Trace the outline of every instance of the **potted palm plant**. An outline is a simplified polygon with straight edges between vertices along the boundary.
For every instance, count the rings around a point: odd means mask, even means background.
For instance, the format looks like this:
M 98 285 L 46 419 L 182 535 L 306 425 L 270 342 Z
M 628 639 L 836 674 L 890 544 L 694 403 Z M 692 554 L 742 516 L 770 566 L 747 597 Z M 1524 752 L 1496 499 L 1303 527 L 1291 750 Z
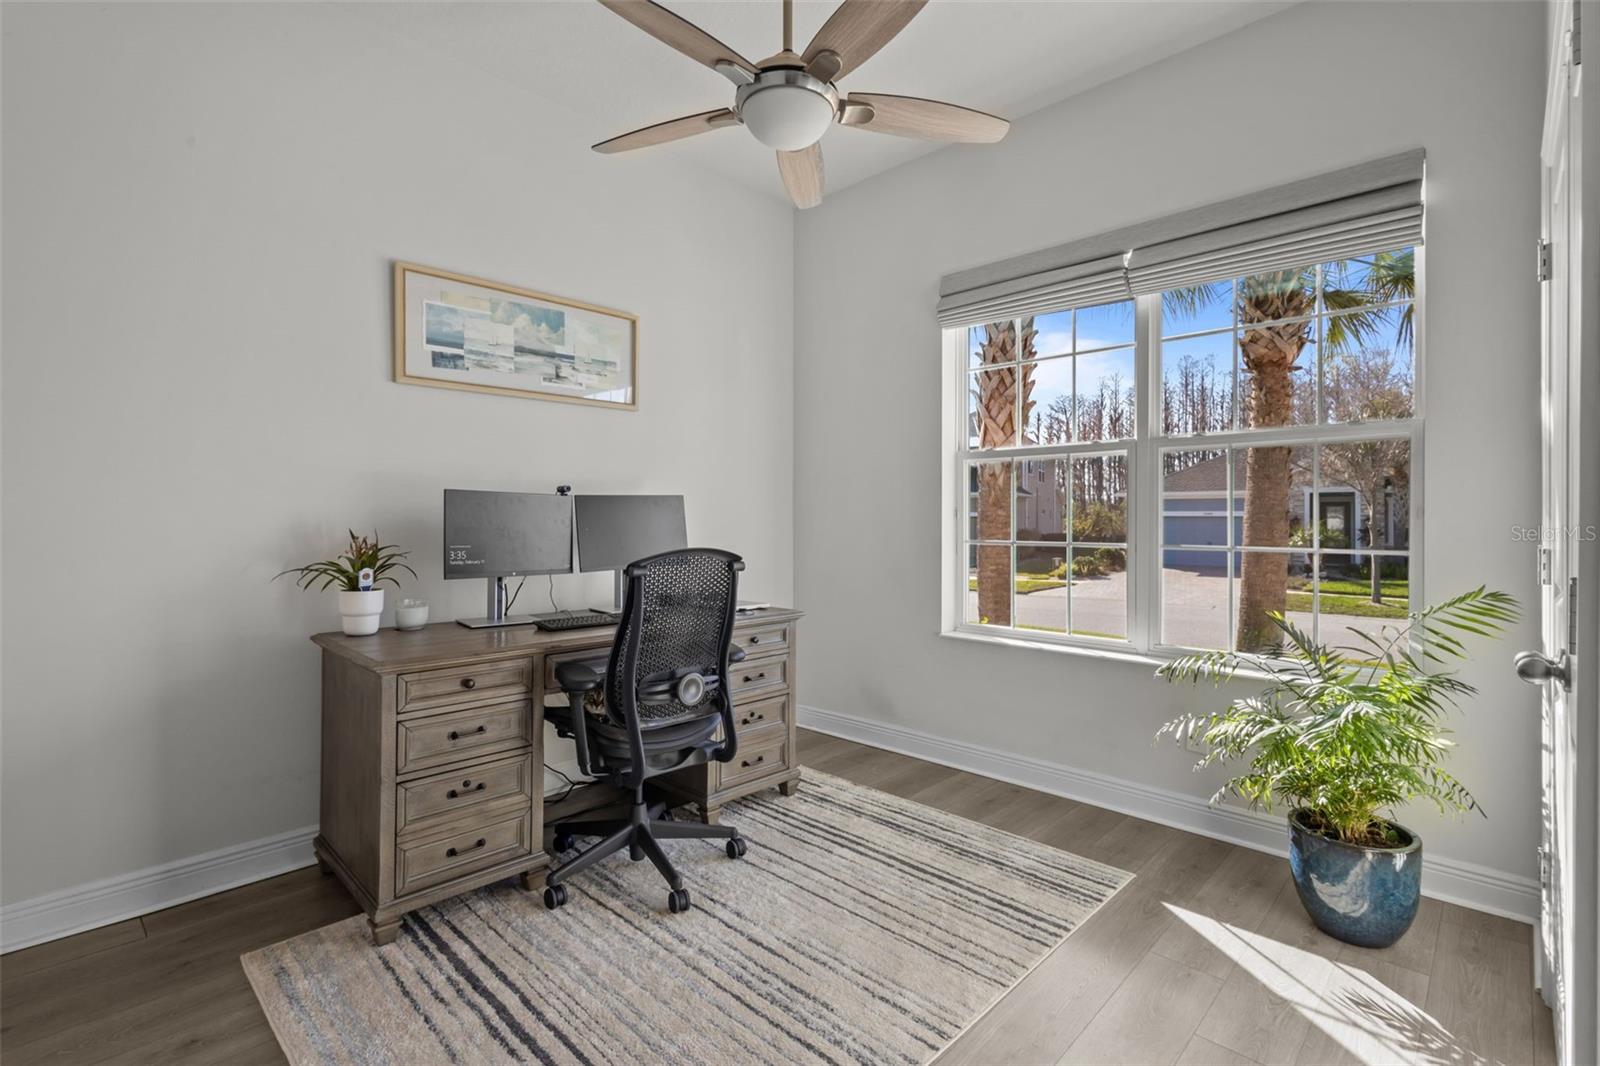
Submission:
M 1464 639 L 1494 636 L 1519 616 L 1516 602 L 1510 595 L 1480 588 L 1410 615 L 1406 625 L 1384 625 L 1377 636 L 1352 628 L 1359 645 L 1330 647 L 1317 643 L 1278 613 L 1271 614 L 1280 642 L 1264 655 L 1214 652 L 1184 657 L 1163 666 L 1157 674 L 1170 682 L 1229 681 L 1241 667 L 1267 674 L 1260 693 L 1235 699 L 1222 711 L 1180 715 L 1157 732 L 1202 753 L 1195 769 L 1247 759 L 1248 769 L 1226 782 L 1211 799 L 1218 804 L 1230 792 L 1269 812 L 1280 801 L 1288 806 L 1290 870 L 1299 896 L 1315 925 L 1333 937 L 1362 946 L 1383 947 L 1398 941 L 1413 921 L 1420 901 L 1421 837 L 1393 819 L 1393 808 L 1416 799 L 1431 801 L 1443 813 L 1483 812 L 1471 793 L 1441 765 L 1452 746 L 1443 719 L 1449 710 L 1477 689 L 1438 666 L 1467 657 Z
M 344 633 L 351 636 L 370 635 L 377 632 L 384 601 L 384 590 L 376 586 L 384 581 L 400 586 L 394 571 L 402 568 L 416 578 L 416 571 L 402 561 L 409 553 L 397 550 L 397 546 L 381 544 L 376 533 L 369 539 L 350 530 L 347 550 L 335 559 L 316 562 L 280 572 L 273 579 L 295 573 L 297 586 L 310 590 L 316 584 L 320 592 L 337 586 L 339 593 L 339 605 Z

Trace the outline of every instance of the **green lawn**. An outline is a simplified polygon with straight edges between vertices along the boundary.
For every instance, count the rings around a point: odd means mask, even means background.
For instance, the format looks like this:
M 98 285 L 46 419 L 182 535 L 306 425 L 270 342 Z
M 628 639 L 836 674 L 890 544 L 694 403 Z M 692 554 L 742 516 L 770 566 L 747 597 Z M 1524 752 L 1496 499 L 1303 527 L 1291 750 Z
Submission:
M 1106 633 L 1084 629 L 1073 629 L 1070 634 L 1076 636 L 1087 636 L 1120 641 L 1124 641 L 1128 638 L 1118 634 Z M 1033 625 L 1024 623 L 1017 626 L 1018 629 L 1064 634 L 1068 631 L 1060 627 Z
M 1337 615 L 1374 618 L 1403 619 L 1409 613 L 1403 599 L 1398 603 L 1373 604 L 1367 596 L 1330 595 L 1327 591 L 1328 583 L 1324 583 L 1321 608 L 1324 618 Z M 1286 611 L 1311 612 L 1313 608 L 1313 595 L 1309 592 L 1290 591 L 1286 598 Z
M 1038 591 L 1065 587 L 1067 582 L 1062 579 L 1043 574 L 1032 574 L 1024 572 L 1018 575 L 1016 582 L 1016 593 L 1021 596 Z M 977 578 L 969 578 L 969 591 L 977 591 Z
M 1370 580 L 1362 578 L 1342 578 L 1326 578 L 1321 581 L 1320 588 L 1326 594 L 1344 595 L 1366 597 L 1370 597 Z M 1385 579 L 1380 582 L 1381 593 L 1384 599 L 1407 602 L 1409 598 L 1409 581 L 1404 579 Z

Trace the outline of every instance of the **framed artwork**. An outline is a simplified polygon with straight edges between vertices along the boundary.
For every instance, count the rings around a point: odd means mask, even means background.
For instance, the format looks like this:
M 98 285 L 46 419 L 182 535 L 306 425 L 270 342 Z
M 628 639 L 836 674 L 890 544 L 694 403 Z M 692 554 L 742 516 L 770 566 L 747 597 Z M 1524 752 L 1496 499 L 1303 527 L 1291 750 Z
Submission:
M 638 319 L 634 315 L 482 279 L 398 261 L 394 266 L 394 378 L 396 382 L 562 401 L 628 410 L 637 409 Z

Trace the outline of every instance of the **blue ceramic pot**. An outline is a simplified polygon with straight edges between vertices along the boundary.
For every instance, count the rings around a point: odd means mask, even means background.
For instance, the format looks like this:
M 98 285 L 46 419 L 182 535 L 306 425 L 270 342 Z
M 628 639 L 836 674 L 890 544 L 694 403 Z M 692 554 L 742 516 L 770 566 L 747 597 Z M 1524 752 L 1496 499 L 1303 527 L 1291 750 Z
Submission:
M 1289 813 L 1290 840 L 1289 855 L 1294 884 L 1305 909 L 1319 929 L 1341 941 L 1378 949 L 1395 943 L 1413 922 L 1419 906 L 1422 845 L 1420 837 L 1405 827 L 1389 823 L 1408 843 L 1392 848 L 1371 848 L 1330 839 L 1306 827 L 1301 818 L 1309 813 L 1303 807 Z

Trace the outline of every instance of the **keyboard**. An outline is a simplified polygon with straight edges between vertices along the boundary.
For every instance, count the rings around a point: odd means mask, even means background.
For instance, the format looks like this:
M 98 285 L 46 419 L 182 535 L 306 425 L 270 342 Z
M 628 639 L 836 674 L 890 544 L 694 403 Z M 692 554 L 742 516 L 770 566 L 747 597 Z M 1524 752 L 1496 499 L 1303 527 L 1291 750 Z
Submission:
M 538 629 L 546 631 L 558 631 L 616 625 L 618 618 L 614 615 L 597 612 L 575 612 L 568 614 L 538 619 L 534 622 Z

